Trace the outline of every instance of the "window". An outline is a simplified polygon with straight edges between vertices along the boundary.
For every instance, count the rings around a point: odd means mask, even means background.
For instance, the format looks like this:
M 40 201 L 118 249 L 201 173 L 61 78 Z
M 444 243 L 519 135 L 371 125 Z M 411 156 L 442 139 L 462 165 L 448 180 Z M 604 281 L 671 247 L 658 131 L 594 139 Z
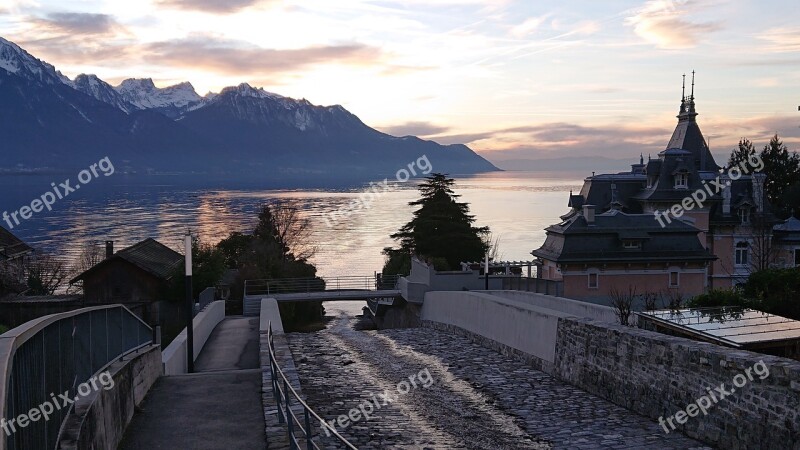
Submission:
M 641 242 L 637 240 L 623 240 L 623 245 L 624 249 L 637 249 L 641 248 Z
M 675 176 L 675 188 L 678 189 L 683 189 L 688 188 L 688 174 L 686 173 L 677 173 Z
M 591 289 L 597 289 L 599 284 L 598 281 L 598 274 L 596 273 L 591 273 L 589 274 L 588 275 L 588 287 Z
M 800 266 L 800 249 L 795 249 L 794 252 L 794 265 L 796 266 Z
M 738 214 L 741 220 L 741 224 L 749 224 L 750 222 L 750 209 L 745 207 L 738 209 Z
M 745 242 L 740 242 L 736 244 L 735 251 L 735 264 L 738 266 L 743 266 L 747 265 L 749 261 L 748 256 L 748 244 Z
M 669 274 L 669 287 L 678 287 L 679 285 L 679 272 L 675 271 L 671 271 Z

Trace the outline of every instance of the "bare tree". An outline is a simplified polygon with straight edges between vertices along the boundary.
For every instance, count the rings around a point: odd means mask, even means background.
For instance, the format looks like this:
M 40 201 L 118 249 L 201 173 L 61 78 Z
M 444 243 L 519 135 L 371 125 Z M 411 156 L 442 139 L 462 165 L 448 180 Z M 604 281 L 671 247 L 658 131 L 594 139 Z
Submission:
M 277 235 L 275 237 L 279 244 L 286 248 L 299 260 L 308 260 L 316 254 L 317 249 L 312 240 L 313 230 L 310 221 L 301 210 L 299 202 L 292 200 L 282 200 L 272 206 L 272 214 Z
M 673 311 L 682 309 L 687 299 L 683 293 L 676 290 L 667 292 L 668 308 Z
M 750 242 L 751 254 L 750 261 L 751 271 L 755 272 L 767 269 L 773 266 L 777 262 L 778 250 L 772 246 L 773 229 L 774 223 L 772 218 L 763 212 L 755 212 L 751 218 L 751 234 L 748 240 Z
M 62 287 L 69 277 L 69 271 L 66 264 L 60 259 L 48 254 L 36 254 L 27 260 L 25 271 L 27 278 L 28 290 L 24 293 L 27 295 L 53 295 Z
M 499 261 L 503 258 L 503 254 L 499 251 L 500 243 L 500 236 L 494 237 L 493 233 L 489 232 L 483 236 L 484 243 L 489 250 L 488 256 L 490 260 L 495 261 Z
M 99 263 L 104 259 L 104 250 L 100 245 L 95 242 L 91 242 L 86 244 L 79 255 L 75 264 L 75 272 L 79 274 L 90 269 Z
M 621 324 L 626 326 L 630 325 L 630 319 L 632 312 L 632 308 L 633 302 L 636 297 L 636 288 L 629 285 L 627 294 L 615 288 L 611 288 L 609 292 L 611 299 L 612 306 Z
M 648 292 L 650 291 L 640 294 L 644 304 L 645 311 L 653 311 L 659 309 L 659 304 L 663 306 L 663 295 L 659 292 Z

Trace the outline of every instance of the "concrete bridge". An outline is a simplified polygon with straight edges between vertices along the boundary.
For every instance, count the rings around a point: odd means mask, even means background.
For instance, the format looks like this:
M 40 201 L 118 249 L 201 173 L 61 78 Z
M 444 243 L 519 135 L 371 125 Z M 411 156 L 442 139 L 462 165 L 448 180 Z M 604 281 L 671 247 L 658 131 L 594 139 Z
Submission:
M 85 397 L 63 420 L 69 435 L 56 436 L 58 444 L 45 429 L 41 443 L 19 447 L 19 436 L 0 440 L 0 450 L 26 448 L 182 448 L 292 448 L 293 441 L 301 448 L 570 448 L 795 448 L 800 445 L 798 407 L 800 363 L 620 326 L 611 309 L 538 293 L 501 291 L 426 291 L 421 306 L 406 305 L 406 312 L 417 318 L 414 328 L 368 331 L 370 318 L 360 316 L 363 303 L 338 301 L 326 306 L 333 319 L 324 331 L 313 333 L 284 333 L 275 297 L 260 298 L 257 317 L 225 317 L 223 303 L 213 302 L 194 319 L 196 374 L 185 374 L 186 344 L 181 335 L 161 354 L 145 328 L 138 328 L 137 339 L 105 351 L 111 365 L 99 363 L 80 378 L 110 368 L 117 383 L 114 388 Z M 714 405 L 708 413 L 677 423 L 672 416 L 706 393 L 706 387 L 730 382 L 737 374 L 761 360 L 770 367 L 771 377 L 750 384 L 741 396 Z M 23 365 L 15 358 L 29 358 L 30 352 L 15 353 L 22 339 L 34 343 L 42 330 L 66 318 L 60 317 L 0 337 L 0 365 L 3 374 Z M 121 308 L 105 329 L 136 330 L 135 323 Z M 10 391 L 26 389 L 18 375 L 6 378 Z M 6 410 L 21 411 L 18 404 L 0 391 Z M 674 430 L 659 423 L 660 416 L 673 418 Z M 132 325 L 118 328 L 116 316 Z M 42 343 L 58 342 L 42 336 Z

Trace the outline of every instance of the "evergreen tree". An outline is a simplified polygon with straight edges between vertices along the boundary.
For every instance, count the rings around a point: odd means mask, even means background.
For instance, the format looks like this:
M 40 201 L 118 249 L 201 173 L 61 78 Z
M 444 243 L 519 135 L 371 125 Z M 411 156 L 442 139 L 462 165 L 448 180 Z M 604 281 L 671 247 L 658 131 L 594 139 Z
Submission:
M 789 188 L 800 181 L 800 157 L 794 152 L 790 153 L 787 147 L 779 138 L 777 133 L 764 148 L 761 154 L 764 165 L 763 172 L 767 174 L 765 185 L 765 192 L 770 203 L 776 208 L 776 212 L 785 215 L 788 208 L 784 196 Z
M 738 148 L 732 150 L 727 166 L 729 168 L 740 165 L 742 163 L 748 163 L 756 154 L 755 148 L 752 142 L 746 138 L 741 138 L 738 144 Z
M 460 262 L 481 261 L 490 247 L 483 237 L 489 232 L 488 227 L 474 228 L 475 217 L 469 214 L 469 204 L 456 201 L 460 196 L 454 193 L 453 188 L 455 181 L 443 174 L 435 173 L 428 177 L 419 187 L 421 198 L 408 204 L 420 207 L 414 213 L 413 219 L 390 237 L 400 241 L 400 253 L 393 249 L 387 249 L 383 252 L 390 256 L 387 266 L 391 263 L 392 256 L 407 255 L 415 254 L 431 259 L 438 270 L 458 270 Z

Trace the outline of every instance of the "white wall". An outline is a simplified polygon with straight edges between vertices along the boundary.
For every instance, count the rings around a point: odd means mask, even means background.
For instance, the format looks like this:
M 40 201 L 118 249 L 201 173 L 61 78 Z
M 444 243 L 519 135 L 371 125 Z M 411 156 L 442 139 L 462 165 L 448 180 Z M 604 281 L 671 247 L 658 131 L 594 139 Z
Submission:
M 547 361 L 553 363 L 555 359 L 555 348 L 557 335 L 558 319 L 571 316 L 561 312 L 535 306 L 525 302 L 474 292 L 438 292 L 427 292 L 422 309 L 421 319 L 455 326 Z
M 274 298 L 262 298 L 260 304 L 261 304 L 260 313 L 260 332 L 266 333 L 268 330 L 271 322 L 272 329 L 274 335 L 284 334 L 278 303 Z
M 193 356 L 196 359 L 211 334 L 216 327 L 225 317 L 225 302 L 221 300 L 211 303 L 202 311 L 195 316 L 193 320 L 193 345 L 194 349 Z M 187 373 L 186 334 L 185 328 L 170 344 L 162 353 L 162 362 L 164 370 L 164 375 L 174 375 Z
M 522 291 L 490 291 L 486 293 L 499 297 L 524 302 L 531 305 L 558 311 L 579 317 L 592 319 L 607 323 L 619 323 L 618 317 L 611 307 L 575 300 Z M 631 314 L 630 320 L 632 324 L 636 324 L 637 315 Z

